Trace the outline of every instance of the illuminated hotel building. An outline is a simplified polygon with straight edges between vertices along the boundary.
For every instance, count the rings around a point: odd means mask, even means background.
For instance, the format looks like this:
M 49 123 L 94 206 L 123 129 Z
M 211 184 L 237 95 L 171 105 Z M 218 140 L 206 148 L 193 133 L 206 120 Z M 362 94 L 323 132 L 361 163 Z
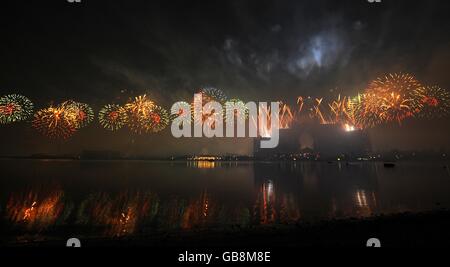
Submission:
M 269 159 L 278 158 L 293 159 L 293 157 L 286 158 L 286 155 L 301 155 L 300 159 L 307 159 L 311 160 L 320 159 L 354 159 L 367 156 L 371 149 L 371 145 L 369 137 L 366 131 L 354 130 L 345 129 L 342 125 L 330 124 L 303 124 L 290 129 L 280 129 L 280 133 L 279 146 L 273 149 L 260 149 L 260 138 L 255 138 L 254 143 L 254 157 L 258 159 Z M 306 154 L 314 154 L 312 155 L 304 155 Z

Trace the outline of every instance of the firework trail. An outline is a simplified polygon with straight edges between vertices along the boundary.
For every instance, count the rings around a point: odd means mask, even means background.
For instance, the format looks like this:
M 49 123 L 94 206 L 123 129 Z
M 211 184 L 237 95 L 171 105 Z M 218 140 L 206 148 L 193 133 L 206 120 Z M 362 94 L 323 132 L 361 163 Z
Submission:
M 280 129 L 287 129 L 291 128 L 293 123 L 294 123 L 294 115 L 289 106 L 280 101 L 280 110 L 279 119 Z
M 328 124 L 328 120 L 325 119 L 325 113 L 322 106 L 323 102 L 323 98 L 319 98 L 305 97 L 299 96 L 296 101 L 297 105 L 297 110 L 293 113 L 291 108 L 289 110 L 292 115 L 292 121 L 299 123 L 306 121 L 314 120 L 319 122 L 321 124 Z M 284 109 L 281 107 L 281 111 Z
M 301 96 L 300 95 L 297 99 L 297 104 L 298 108 L 297 113 L 300 114 L 302 112 L 304 104 L 304 98 Z
M 341 95 L 339 94 L 337 99 L 328 104 L 330 108 L 331 115 L 331 119 L 330 123 L 336 124 L 347 125 L 354 125 L 355 123 L 353 111 L 353 106 L 351 102 L 350 98 L 346 97 L 341 98 Z
M 316 98 L 315 101 L 314 110 L 314 114 L 312 116 L 319 119 L 319 122 L 322 124 L 328 124 L 328 123 L 323 114 L 321 110 L 322 102 L 323 102 L 323 98 Z

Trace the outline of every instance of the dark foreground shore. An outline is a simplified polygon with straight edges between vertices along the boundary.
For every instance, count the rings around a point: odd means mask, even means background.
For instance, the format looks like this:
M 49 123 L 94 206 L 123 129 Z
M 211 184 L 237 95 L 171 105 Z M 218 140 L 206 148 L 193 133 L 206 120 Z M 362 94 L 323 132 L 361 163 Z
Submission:
M 383 247 L 448 247 L 450 238 L 450 210 L 445 210 L 417 214 L 407 213 L 374 217 L 366 219 L 349 219 L 325 221 L 312 224 L 308 223 L 302 223 L 286 225 L 260 226 L 242 229 L 238 225 L 226 229 L 198 230 L 164 233 L 144 233 L 138 236 L 123 238 L 95 238 L 81 239 L 83 247 L 99 247 L 103 246 L 116 247 L 134 247 L 138 246 L 155 247 L 202 248 L 248 248 L 305 247 L 365 247 L 368 238 L 378 238 L 381 242 Z M 56 247 L 65 246 L 65 241 L 55 239 L 38 242 L 8 242 L 2 245 L 25 247 L 33 246 Z M 64 235 L 71 235 L 64 230 Z

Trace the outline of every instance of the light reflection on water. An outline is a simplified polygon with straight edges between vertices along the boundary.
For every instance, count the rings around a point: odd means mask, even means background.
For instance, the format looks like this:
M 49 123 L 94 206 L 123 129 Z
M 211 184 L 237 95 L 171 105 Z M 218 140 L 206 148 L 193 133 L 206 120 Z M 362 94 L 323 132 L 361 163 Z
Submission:
M 15 224 L 21 225 L 28 229 L 32 229 L 43 230 L 56 223 L 57 220 L 62 214 L 64 207 L 62 200 L 64 193 L 55 187 L 54 189 L 46 192 L 42 189 L 24 192 L 12 193 L 6 205 L 6 216 L 7 220 Z
M 364 217 L 397 212 L 430 210 L 450 206 L 450 178 L 443 165 L 426 163 L 402 163 L 393 169 L 385 169 L 380 163 L 366 163 L 351 165 L 320 163 L 287 163 L 145 162 L 13 161 L 0 161 L 2 171 L 0 203 L 3 223 L 2 232 L 13 235 L 28 234 L 50 235 L 62 238 L 66 236 L 57 230 L 77 232 L 80 236 L 99 236 L 120 237 L 156 231 L 161 231 L 217 228 L 238 225 L 242 228 L 254 225 L 289 224 L 305 221 L 350 217 Z

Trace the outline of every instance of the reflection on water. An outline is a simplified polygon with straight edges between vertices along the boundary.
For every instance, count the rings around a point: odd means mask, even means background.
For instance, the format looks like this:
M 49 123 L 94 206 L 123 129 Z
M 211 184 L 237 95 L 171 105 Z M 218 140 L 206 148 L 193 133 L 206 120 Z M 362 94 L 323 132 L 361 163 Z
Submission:
M 151 193 L 145 193 L 138 192 L 134 193 L 126 192 L 121 192 L 116 195 L 112 195 L 108 193 L 103 192 L 89 195 L 87 199 L 83 200 L 80 204 L 77 214 L 77 224 L 99 226 L 106 228 L 105 234 L 109 236 L 122 236 L 134 233 L 137 226 L 150 218 L 154 216 L 159 204 L 157 196 Z
M 211 219 L 213 215 L 215 210 L 210 202 L 210 197 L 206 191 L 202 192 L 198 199 L 192 200 L 183 211 L 181 216 L 182 220 L 181 227 L 185 229 L 189 229 L 198 226 L 203 226 Z
M 55 188 L 53 191 L 45 192 L 44 190 L 19 192 L 11 195 L 6 205 L 6 216 L 9 221 L 15 224 L 23 226 L 29 229 L 43 230 L 50 226 L 54 225 L 56 221 L 62 214 L 64 208 L 64 204 L 62 201 L 63 193 L 64 192 Z
M 364 190 L 356 190 L 355 199 L 356 207 L 357 209 L 356 214 L 360 216 L 370 216 L 376 208 L 376 197 L 375 192 L 371 192 L 369 193 Z
M 450 179 L 447 170 L 435 164 L 402 163 L 394 169 L 386 169 L 376 163 L 367 163 L 347 166 L 322 163 L 249 163 L 185 162 L 175 163 L 153 162 L 116 162 L 0 161 L 4 175 L 1 179 L 0 200 L 3 224 L 2 231 L 14 236 L 22 233 L 59 236 L 54 229 L 63 229 L 79 236 L 98 236 L 121 237 L 155 231 L 186 230 L 200 228 L 205 229 L 232 226 L 247 227 L 253 225 L 289 224 L 305 221 L 349 217 L 365 217 L 383 213 L 430 210 L 439 207 L 450 207 Z
M 209 161 L 188 161 L 188 166 L 196 168 L 205 169 L 209 169 L 222 166 L 221 165 L 221 162 Z
M 262 224 L 269 224 L 275 222 L 276 213 L 274 203 L 275 205 L 275 196 L 273 186 L 273 182 L 269 180 L 263 183 L 260 186 L 255 206 L 256 216 L 259 217 L 259 222 Z

